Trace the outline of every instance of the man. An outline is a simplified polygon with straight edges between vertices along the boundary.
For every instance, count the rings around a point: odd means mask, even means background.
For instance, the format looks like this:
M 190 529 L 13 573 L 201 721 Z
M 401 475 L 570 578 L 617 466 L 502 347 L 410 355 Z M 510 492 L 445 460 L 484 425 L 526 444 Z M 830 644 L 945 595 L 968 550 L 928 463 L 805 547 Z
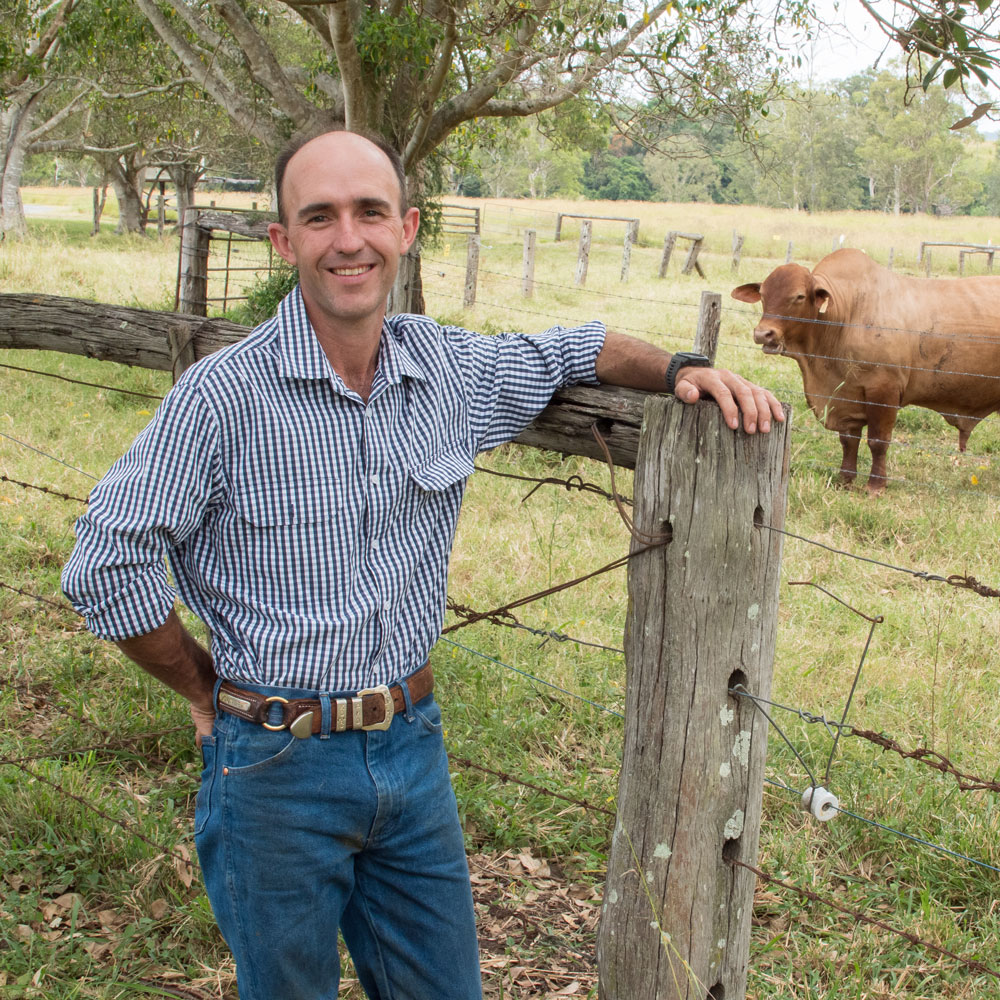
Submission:
M 337 927 L 341 928 L 366 992 L 379 1000 L 473 1000 L 481 995 L 473 907 L 462 840 L 427 659 L 442 624 L 448 556 L 464 487 L 476 453 L 512 439 L 564 384 L 599 381 L 663 391 L 668 367 L 676 395 L 688 402 L 710 393 L 733 427 L 765 431 L 784 415 L 773 395 L 728 372 L 695 366 L 596 324 L 539 335 L 483 337 L 413 316 L 385 318 L 385 305 L 400 259 L 417 237 L 418 210 L 408 207 L 400 159 L 383 141 L 332 131 L 289 147 L 276 164 L 279 221 L 268 228 L 273 245 L 299 272 L 301 285 L 284 300 L 275 319 L 186 372 L 131 448 L 95 488 L 64 575 L 64 589 L 97 635 L 114 640 L 132 660 L 188 699 L 205 763 L 195 816 L 196 843 L 215 917 L 235 956 L 241 1000 L 334 1000 L 338 989 Z M 208 625 L 213 649 L 207 652 L 181 627 L 166 578 L 164 555 L 169 557 L 180 597 Z

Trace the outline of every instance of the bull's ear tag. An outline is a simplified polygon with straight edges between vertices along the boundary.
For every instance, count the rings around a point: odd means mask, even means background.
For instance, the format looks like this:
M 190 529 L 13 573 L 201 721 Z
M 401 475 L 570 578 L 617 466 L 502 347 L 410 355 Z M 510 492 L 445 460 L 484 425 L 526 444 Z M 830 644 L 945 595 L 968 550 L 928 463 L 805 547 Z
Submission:
M 826 312 L 829 304 L 829 297 L 824 297 L 821 302 L 818 308 L 818 313 L 822 315 Z

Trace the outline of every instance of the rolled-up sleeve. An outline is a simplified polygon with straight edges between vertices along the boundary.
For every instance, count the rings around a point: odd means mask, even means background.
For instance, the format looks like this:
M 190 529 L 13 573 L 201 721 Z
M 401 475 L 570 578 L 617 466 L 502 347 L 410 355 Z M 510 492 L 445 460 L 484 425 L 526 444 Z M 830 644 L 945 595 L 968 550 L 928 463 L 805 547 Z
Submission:
M 90 495 L 87 513 L 76 522 L 76 544 L 62 574 L 63 591 L 94 634 L 103 639 L 119 640 L 147 633 L 165 622 L 176 598 L 168 579 L 165 556 L 200 526 L 218 483 L 218 423 L 196 390 L 183 384 L 173 388 L 129 450 L 111 468 Z
M 494 448 L 518 435 L 548 404 L 553 393 L 561 387 L 577 384 L 598 384 L 595 367 L 597 357 L 603 347 L 606 331 L 603 323 L 595 321 L 574 328 L 556 327 L 536 335 L 503 333 L 493 336 L 483 336 L 452 328 L 446 330 L 466 381 L 468 406 L 477 451 Z

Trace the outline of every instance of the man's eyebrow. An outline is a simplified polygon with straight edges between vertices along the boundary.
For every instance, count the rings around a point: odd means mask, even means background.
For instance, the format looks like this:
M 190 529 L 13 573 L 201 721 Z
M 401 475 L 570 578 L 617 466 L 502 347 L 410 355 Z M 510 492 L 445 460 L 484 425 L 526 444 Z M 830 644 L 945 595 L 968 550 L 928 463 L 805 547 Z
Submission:
M 370 209 L 391 210 L 392 206 L 391 202 L 386 199 L 374 197 L 364 197 L 355 200 L 354 206 L 359 209 Z M 317 213 L 329 214 L 334 206 L 329 202 L 317 202 L 308 204 L 300 208 L 296 214 L 297 218 L 302 219 Z

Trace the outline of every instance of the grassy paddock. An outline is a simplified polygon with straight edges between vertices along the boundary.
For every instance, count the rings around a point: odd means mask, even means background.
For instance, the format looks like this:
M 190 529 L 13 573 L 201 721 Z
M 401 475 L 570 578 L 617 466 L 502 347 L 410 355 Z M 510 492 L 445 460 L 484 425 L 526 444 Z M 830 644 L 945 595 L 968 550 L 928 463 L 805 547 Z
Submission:
M 197 872 L 185 866 L 198 767 L 182 705 L 65 614 L 1 589 L 3 759 L 59 753 L 0 771 L 0 993 L 14 997 L 131 997 L 169 983 L 192 984 L 209 995 L 235 998 L 231 967 L 218 940 Z M 986 240 L 997 220 L 816 216 L 723 207 L 491 202 L 486 205 L 478 304 L 463 311 L 464 238 L 447 237 L 426 255 L 424 273 L 429 312 L 480 329 L 538 328 L 595 315 L 673 349 L 691 343 L 700 291 L 759 279 L 784 258 L 788 239 L 812 263 L 829 250 L 834 237 L 913 266 L 920 239 Z M 812 580 L 869 615 L 880 615 L 849 721 L 894 736 L 904 747 L 930 746 L 965 771 L 993 779 L 1000 718 L 997 686 L 999 602 L 786 539 L 775 682 L 775 700 L 839 720 L 869 625 L 815 588 L 787 586 L 787 580 Z M 720 362 L 774 388 L 795 408 L 788 529 L 827 545 L 917 570 L 969 574 L 995 587 L 999 433 L 995 419 L 978 427 L 963 457 L 942 418 L 918 409 L 903 412 L 890 458 L 892 484 L 880 500 L 831 486 L 840 446 L 804 408 L 798 372 L 790 362 L 763 356 L 750 341 L 755 312 L 725 298 Z M 621 743 L 620 719 L 496 664 L 510 665 L 618 712 L 624 705 L 624 665 L 616 653 L 485 624 L 454 632 L 433 654 L 453 754 L 607 808 L 614 800 Z M 820 826 L 796 808 L 794 795 L 768 784 L 761 842 L 762 868 L 962 954 L 996 965 L 1000 942 L 997 874 L 845 816 Z M 995 980 L 780 889 L 761 886 L 755 910 L 749 993 L 754 998 L 978 998 L 996 993 Z M 629 541 L 613 507 L 598 497 L 546 486 L 524 499 L 530 485 L 480 474 L 472 477 L 455 547 L 449 592 L 460 603 L 486 609 L 575 576 L 623 554 Z M 996 795 L 958 790 L 954 780 L 853 737 L 842 739 L 827 783 L 850 811 L 1000 868 Z M 489 856 L 525 850 L 548 861 L 562 884 L 599 886 L 609 834 L 608 818 L 458 765 L 455 780 L 470 849 Z M 172 298 L 176 249 L 174 238 L 123 241 L 58 230 L 49 221 L 25 243 L 0 246 L 2 287 L 161 307 Z M 99 477 L 148 419 L 155 402 L 0 369 L 0 430 Z M 0 481 L 0 581 L 55 600 L 79 504 Z M 518 611 L 523 624 L 619 647 L 626 613 L 624 573 L 618 571 Z M 642 218 L 629 284 L 619 283 L 621 224 L 596 240 L 586 289 L 574 289 L 576 230 L 567 220 L 563 244 L 551 243 L 558 208 Z M 164 393 L 165 375 L 63 355 L 7 351 L 0 360 L 141 392 Z M 535 996 L 510 969 L 558 962 L 557 940 L 569 933 L 557 912 L 531 947 L 514 936 L 486 976 L 489 996 Z M 610 483 L 600 464 L 507 445 L 480 460 L 494 470 Z M 90 478 L 0 437 L 0 474 L 85 497 Z M 705 231 L 707 284 L 696 277 L 655 279 L 663 233 L 670 228 Z M 776 719 L 812 770 L 824 772 L 832 741 L 823 727 L 776 710 Z M 767 772 L 774 781 L 801 790 L 809 778 L 786 744 L 772 733 Z M 521 232 L 539 230 L 536 295 L 520 298 Z M 739 279 L 728 268 L 732 229 L 748 235 Z M 45 777 L 102 809 L 100 817 L 44 783 Z M 524 873 L 514 890 L 527 906 L 540 887 Z M 79 749 L 130 739 L 118 749 Z

